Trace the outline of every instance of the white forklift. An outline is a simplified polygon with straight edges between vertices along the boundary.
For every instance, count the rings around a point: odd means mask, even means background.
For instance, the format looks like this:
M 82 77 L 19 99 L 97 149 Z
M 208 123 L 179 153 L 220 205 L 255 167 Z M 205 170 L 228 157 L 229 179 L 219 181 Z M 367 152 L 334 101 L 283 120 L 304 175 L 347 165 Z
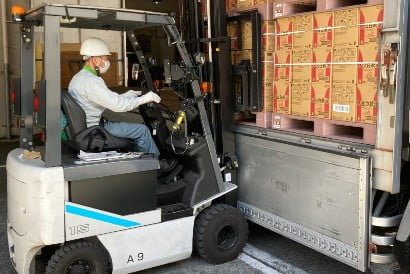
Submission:
M 69 5 L 45 4 L 16 17 L 21 23 L 21 78 L 15 86 L 16 113 L 20 115 L 21 146 L 9 153 L 7 161 L 8 221 L 8 239 L 11 261 L 18 273 L 129 273 L 158 266 L 190 257 L 194 247 L 201 257 L 212 263 L 222 263 L 236 258 L 246 243 L 248 231 L 246 220 L 241 212 L 228 204 L 236 205 L 234 192 L 237 186 L 230 179 L 230 170 L 237 166 L 236 159 L 217 155 L 204 103 L 205 99 L 200 90 L 196 69 L 203 58 L 197 56 L 195 64 L 187 51 L 175 24 L 174 18 L 166 14 L 132 10 Z M 149 70 L 149 66 L 133 31 L 139 28 L 163 26 L 170 45 L 177 47 L 181 60 L 181 65 L 171 65 L 165 69 L 167 80 L 177 79 L 189 89 L 178 116 L 171 119 L 174 126 L 171 131 L 166 124 L 161 105 L 142 106 L 139 111 L 152 133 L 161 153 L 177 159 L 178 164 L 172 171 L 158 175 L 159 161 L 151 155 L 142 155 L 136 158 L 128 158 L 91 162 L 79 161 L 77 155 L 80 150 L 90 151 L 129 150 L 130 140 L 113 137 L 101 127 L 87 128 L 83 111 L 60 85 L 60 27 L 123 31 L 127 33 L 143 70 L 148 90 L 156 91 Z M 33 53 L 34 29 L 37 25 L 44 27 L 44 80 L 36 83 L 35 92 L 38 97 L 33 110 Z M 43 128 L 45 135 L 44 146 L 33 146 L 33 125 Z M 60 112 L 67 117 L 68 125 L 63 129 L 69 140 L 61 141 Z M 41 152 L 42 159 L 30 159 L 24 156 L 24 150 Z

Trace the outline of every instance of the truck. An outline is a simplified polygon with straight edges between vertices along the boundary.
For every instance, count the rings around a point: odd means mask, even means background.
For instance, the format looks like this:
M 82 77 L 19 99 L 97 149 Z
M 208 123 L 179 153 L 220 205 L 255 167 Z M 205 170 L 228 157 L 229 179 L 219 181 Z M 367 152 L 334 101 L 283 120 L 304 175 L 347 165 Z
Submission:
M 212 175 L 225 182 L 225 188 L 220 187 L 209 197 L 204 197 L 203 207 L 212 206 L 212 200 L 234 204 L 248 220 L 363 272 L 373 263 L 389 263 L 397 260 L 404 273 L 408 272 L 409 260 L 410 211 L 408 185 L 409 160 L 409 105 L 407 93 L 409 81 L 408 26 L 409 2 L 405 0 L 383 1 L 383 20 L 376 25 L 381 26 L 379 41 L 380 45 L 377 80 L 377 104 L 372 106 L 377 114 L 374 124 L 350 123 L 266 111 L 266 94 L 263 89 L 262 20 L 270 12 L 272 21 L 298 15 L 315 13 L 321 6 L 328 12 L 360 8 L 381 1 L 332 1 L 315 1 L 307 5 L 298 1 L 282 1 L 252 5 L 229 10 L 231 1 L 201 1 L 202 7 L 195 1 L 184 1 L 185 21 L 181 26 L 187 46 L 186 56 L 191 55 L 198 64 L 197 68 L 187 59 L 180 60 L 179 66 L 165 61 L 163 67 L 165 75 L 164 82 L 171 84 L 184 95 L 186 83 L 192 84 L 196 93 L 185 104 L 184 112 L 195 115 L 198 111 L 208 152 L 201 156 L 211 154 L 211 171 L 207 170 L 205 176 Z M 249 21 L 252 32 L 252 48 L 239 64 L 232 65 L 231 37 L 227 33 L 228 22 L 238 22 Z M 58 10 L 65 19 L 82 15 L 80 7 L 68 7 L 69 14 L 62 9 Z M 158 116 L 153 117 L 142 110 L 147 125 L 157 134 Z M 150 71 L 137 51 L 139 62 L 143 66 L 149 89 L 154 90 Z M 22 127 L 22 146 L 31 147 L 30 127 Z M 60 164 L 59 154 L 49 154 L 46 149 L 46 159 L 52 159 L 51 165 Z M 54 128 L 47 135 L 54 134 L 52 147 L 59 147 L 58 129 Z M 168 31 L 170 44 L 180 45 L 181 40 Z M 92 171 L 70 172 L 67 166 L 67 172 L 79 179 Z M 8 171 L 21 152 L 9 155 Z M 9 237 L 10 252 L 15 259 L 14 243 L 16 236 Z M 9 197 L 13 198 L 21 189 L 9 187 Z M 192 202 L 189 207 L 195 215 L 201 212 Z M 27 254 L 32 259 L 47 253 L 45 248 L 43 253 Z M 29 111 L 23 114 L 26 123 L 31 121 Z M 9 227 L 20 220 L 16 212 Z M 85 229 L 81 226 L 74 229 L 76 235 Z M 96 237 L 105 246 L 105 235 Z M 201 95 L 196 85 L 200 81 L 203 88 Z M 54 103 L 57 110 L 58 101 L 55 97 L 49 104 Z M 241 251 L 240 245 L 235 247 L 235 255 Z M 9 210 L 17 207 L 9 201 Z M 274 33 L 278 37 L 290 33 Z M 167 143 L 159 137 L 158 143 Z M 189 247 L 184 256 L 191 253 Z M 373 25 L 365 23 L 361 27 Z M 352 62 L 358 66 L 362 62 Z M 184 141 L 180 148 L 184 151 Z M 41 209 L 47 209 L 47 203 Z
M 409 1 L 332 1 L 318 1 L 307 3 L 300 1 L 275 1 L 272 8 L 267 2 L 248 7 L 241 7 L 241 2 L 232 10 L 232 2 L 212 1 L 206 16 L 211 22 L 211 38 L 226 37 L 226 24 L 237 21 L 244 32 L 244 22 L 250 23 L 252 31 L 237 35 L 243 39 L 252 34 L 252 50 L 242 62 L 236 63 L 229 59 L 232 46 L 227 45 L 223 41 L 213 40 L 214 69 L 220 92 L 216 97 L 221 103 L 219 111 L 228 117 L 230 109 L 239 117 L 234 126 L 222 122 L 222 127 L 234 134 L 235 152 L 239 165 L 235 178 L 238 185 L 238 208 L 244 213 L 248 220 L 363 272 L 373 263 L 385 264 L 398 261 L 403 272 L 408 274 L 410 231 L 409 223 L 410 209 L 408 187 L 409 108 L 408 98 L 409 82 L 408 25 Z M 278 37 L 287 37 L 292 34 L 296 44 L 296 33 L 303 33 L 303 29 L 296 29 L 294 18 L 334 12 L 333 16 L 340 12 L 346 19 L 350 10 L 375 4 L 384 5 L 383 12 L 375 19 L 381 27 L 379 39 L 380 47 L 378 53 L 380 57 L 377 62 L 377 104 L 373 105 L 371 113 L 377 115 L 373 125 L 338 122 L 304 116 L 280 113 L 273 108 L 272 114 L 266 112 L 267 93 L 264 84 L 263 58 L 264 54 L 262 40 L 273 31 L 276 36 L 275 45 L 278 52 Z M 278 31 L 278 21 L 282 18 L 293 20 L 294 24 L 290 32 Z M 230 85 L 234 98 L 233 109 L 229 106 L 232 102 L 223 90 Z M 263 33 L 261 29 L 270 27 L 268 19 L 272 19 L 277 29 Z M 232 72 L 222 73 L 229 62 L 233 63 Z M 273 16 L 269 18 L 267 10 L 273 10 Z M 251 120 L 245 119 L 253 114 L 257 115 Z M 330 112 L 338 106 L 330 105 Z M 305 38 L 300 34 L 299 38 L 303 43 Z M 353 35 L 344 39 L 357 39 Z M 333 61 L 336 66 L 340 61 Z

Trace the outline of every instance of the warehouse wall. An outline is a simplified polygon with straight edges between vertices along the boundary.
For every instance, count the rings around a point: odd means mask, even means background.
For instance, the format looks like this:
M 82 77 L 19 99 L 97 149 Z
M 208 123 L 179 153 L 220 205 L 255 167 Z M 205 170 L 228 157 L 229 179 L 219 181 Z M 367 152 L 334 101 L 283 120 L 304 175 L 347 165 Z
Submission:
M 118 32 L 71 29 L 61 29 L 61 43 L 80 43 L 85 39 L 95 36 L 99 37 L 106 41 L 109 45 L 111 50 L 118 53 L 119 58 L 122 59 L 122 46 L 123 41 L 122 34 Z M 43 3 L 69 4 L 112 7 L 118 8 L 121 7 L 122 0 L 56 0 L 52 1 L 40 0 L 6 0 L 7 17 L 7 21 L 11 20 L 10 11 L 12 5 L 22 5 L 28 9 Z M 19 25 L 15 24 L 8 24 L 8 41 L 10 78 L 15 78 L 20 76 L 20 46 Z M 125 0 L 126 8 L 164 12 L 178 12 L 179 1 L 169 0 L 163 0 L 163 3 L 157 5 L 151 0 Z M 6 104 L 5 99 L 2 49 L 0 44 L 0 138 L 6 137 L 6 125 L 5 108 Z M 172 57 L 167 55 L 173 55 L 173 51 L 167 48 L 166 40 L 160 41 L 156 40 L 154 51 L 158 57 Z M 37 37 L 34 41 L 43 41 L 43 28 L 36 28 L 36 33 Z M 12 134 L 17 136 L 18 130 L 15 126 L 17 123 L 17 118 L 12 116 Z M 123 79 L 123 65 L 122 60 L 119 63 L 119 75 L 118 79 Z M 121 81 L 119 84 L 123 84 Z
M 122 33 L 114 31 L 90 30 L 85 30 L 62 28 L 60 34 L 61 43 L 80 43 L 86 39 L 92 37 L 98 37 L 104 40 L 109 46 L 111 51 L 118 53 L 118 58 L 121 60 L 118 63 L 118 71 L 119 73 L 118 78 L 119 80 L 118 85 L 122 85 L 123 73 L 122 66 L 123 68 L 122 57 Z M 96 6 L 117 8 L 121 8 L 121 0 L 110 0 L 112 1 L 104 0 L 58 0 L 53 2 L 53 4 L 70 4 L 77 5 Z M 36 43 L 40 42 L 42 45 L 44 36 L 43 32 L 43 28 L 35 28 L 36 36 Z M 38 6 L 38 5 L 48 1 L 42 0 L 32 0 L 32 7 Z
M 95 36 L 102 38 L 108 43 L 112 51 L 118 52 L 119 59 L 122 59 L 122 34 L 118 32 L 87 30 L 69 29 L 62 29 L 61 34 L 61 43 L 79 43 L 87 38 Z M 121 0 L 56 0 L 52 1 L 38 0 L 6 0 L 7 21 L 11 21 L 10 11 L 12 5 L 21 5 L 28 9 L 45 2 L 63 4 L 76 4 L 95 6 L 113 7 L 117 8 L 121 7 Z M 20 76 L 20 47 L 19 24 L 7 24 L 8 35 L 9 67 L 10 78 L 15 78 Z M 6 135 L 6 119 L 5 110 L 7 102 L 5 102 L 4 77 L 3 64 L 4 62 L 2 45 L 0 45 L 0 138 L 4 138 Z M 15 126 L 17 121 L 17 117 L 12 117 L 12 135 L 18 135 L 18 130 Z M 42 29 L 37 27 L 36 31 L 37 37 L 36 41 L 39 41 L 43 39 Z M 119 62 L 119 75 L 118 79 L 122 79 L 122 62 Z M 1 27 L 0 29 L 0 38 L 1 36 Z
M 18 77 L 20 73 L 20 37 L 18 34 L 19 29 L 19 25 L 15 24 L 7 24 L 8 42 L 7 49 L 8 47 L 9 67 L 9 77 L 12 78 Z M 5 110 L 7 102 L 5 100 L 4 79 L 3 60 L 3 50 L 0 45 L 1 50 L 0 57 L 1 55 L 0 67 L 1 65 L 0 72 L 0 138 L 6 137 L 6 119 Z M 6 21 L 10 21 L 11 19 L 10 13 L 12 5 L 22 5 L 29 8 L 29 0 L 7 0 L 6 3 Z M 16 124 L 16 120 L 14 116 L 11 121 L 13 126 L 12 131 L 13 136 L 19 133 L 15 126 Z M 1 20 L 5 20 L 2 17 Z
M 6 135 L 5 130 L 6 123 L 5 110 L 5 104 L 6 104 L 5 100 L 4 79 L 5 81 L 4 72 L 4 68 L 3 63 L 4 65 L 3 46 L 3 40 L 2 42 L 3 33 L 2 28 L 0 22 L 0 137 L 4 137 Z M 1 23 L 3 19 L 0 11 L 0 21 Z

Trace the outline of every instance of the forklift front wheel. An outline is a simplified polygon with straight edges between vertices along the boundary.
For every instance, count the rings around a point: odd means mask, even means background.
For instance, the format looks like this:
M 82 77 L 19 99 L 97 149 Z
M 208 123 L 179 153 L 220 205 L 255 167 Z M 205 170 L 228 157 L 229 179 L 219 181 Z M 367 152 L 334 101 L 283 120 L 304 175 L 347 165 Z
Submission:
M 242 213 L 234 207 L 224 204 L 214 204 L 200 213 L 195 222 L 194 231 L 194 248 L 200 257 L 211 263 L 218 264 L 224 263 L 234 259 L 241 253 L 247 241 L 248 235 L 248 227 L 247 222 Z
M 104 249 L 94 243 L 86 241 L 75 241 L 77 242 L 68 243 L 59 248 L 51 257 L 46 268 L 46 274 L 55 274 L 66 273 L 70 274 L 79 273 L 95 274 L 106 273 L 111 273 L 110 261 Z

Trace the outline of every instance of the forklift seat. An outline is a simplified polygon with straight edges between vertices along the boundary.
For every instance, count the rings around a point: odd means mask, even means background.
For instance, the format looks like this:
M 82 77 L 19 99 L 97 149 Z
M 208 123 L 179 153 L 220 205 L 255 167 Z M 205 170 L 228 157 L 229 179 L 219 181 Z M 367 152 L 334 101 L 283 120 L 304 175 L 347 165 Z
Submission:
M 73 149 L 77 151 L 82 150 L 88 152 L 97 152 L 113 150 L 125 150 L 130 151 L 133 147 L 133 143 L 131 139 L 115 137 L 105 130 L 102 126 L 98 125 L 87 128 L 85 113 L 81 107 L 67 91 L 62 91 L 62 112 L 66 115 L 68 124 L 64 130 L 69 140 L 66 144 Z

